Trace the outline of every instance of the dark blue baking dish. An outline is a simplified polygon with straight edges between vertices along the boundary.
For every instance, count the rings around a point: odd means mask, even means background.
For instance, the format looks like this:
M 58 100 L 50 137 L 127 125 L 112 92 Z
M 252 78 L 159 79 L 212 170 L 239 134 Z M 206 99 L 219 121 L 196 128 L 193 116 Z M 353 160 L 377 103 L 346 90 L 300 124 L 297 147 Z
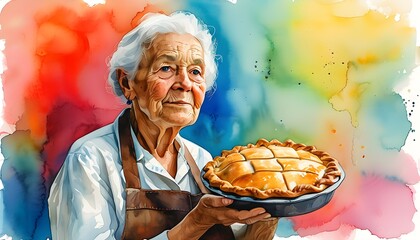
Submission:
M 209 185 L 209 182 L 203 178 L 204 171 L 201 171 L 201 178 L 204 185 L 211 193 L 235 200 L 229 207 L 240 210 L 249 210 L 258 207 L 262 207 L 274 217 L 288 217 L 300 215 L 312 212 L 321 208 L 330 202 L 336 189 L 338 188 L 345 178 L 345 172 L 339 164 L 338 166 L 341 172 L 341 175 L 337 182 L 318 193 L 310 193 L 294 198 L 281 198 L 259 199 L 241 196 L 231 193 L 224 192 Z

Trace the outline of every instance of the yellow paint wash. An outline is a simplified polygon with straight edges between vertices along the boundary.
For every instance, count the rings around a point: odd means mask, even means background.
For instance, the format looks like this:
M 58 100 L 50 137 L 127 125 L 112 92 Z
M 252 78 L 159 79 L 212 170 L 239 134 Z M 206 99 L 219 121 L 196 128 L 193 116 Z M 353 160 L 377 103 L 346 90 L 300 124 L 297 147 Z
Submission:
M 363 93 L 369 88 L 373 88 L 368 91 L 380 92 L 381 89 L 392 89 L 393 85 L 403 76 L 404 68 L 411 59 L 409 45 L 415 38 L 415 30 L 408 25 L 408 15 L 387 16 L 377 11 L 370 10 L 364 1 L 296 1 L 293 10 L 293 16 L 289 35 L 290 51 L 281 55 L 290 65 L 290 74 L 310 86 L 329 101 L 334 109 L 341 111 L 348 111 L 351 116 L 353 127 L 358 125 L 357 113 L 363 98 Z M 274 36 L 278 38 L 285 36 L 278 34 Z

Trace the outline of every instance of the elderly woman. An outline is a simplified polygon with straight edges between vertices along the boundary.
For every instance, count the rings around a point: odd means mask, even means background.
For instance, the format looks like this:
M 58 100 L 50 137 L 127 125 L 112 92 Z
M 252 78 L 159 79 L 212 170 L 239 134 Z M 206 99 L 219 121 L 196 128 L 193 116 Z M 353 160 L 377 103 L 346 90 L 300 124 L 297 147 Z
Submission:
M 207 89 L 211 88 L 217 74 L 214 45 L 206 26 L 202 24 L 191 14 L 179 12 L 168 16 L 161 14 L 147 14 L 138 26 L 123 37 L 110 61 L 110 69 L 109 80 L 116 94 L 123 98 L 131 107 L 123 111 L 114 122 L 83 137 L 73 144 L 63 165 L 52 186 L 49 198 L 49 209 L 53 239 L 142 239 L 146 238 L 161 239 L 226 239 L 245 238 L 256 239 L 273 238 L 277 223 L 263 208 L 256 208 L 249 211 L 240 211 L 226 207 L 233 201 L 219 196 L 208 194 L 199 177 L 200 169 L 213 158 L 206 150 L 180 136 L 179 132 L 183 127 L 193 124 L 197 119 Z

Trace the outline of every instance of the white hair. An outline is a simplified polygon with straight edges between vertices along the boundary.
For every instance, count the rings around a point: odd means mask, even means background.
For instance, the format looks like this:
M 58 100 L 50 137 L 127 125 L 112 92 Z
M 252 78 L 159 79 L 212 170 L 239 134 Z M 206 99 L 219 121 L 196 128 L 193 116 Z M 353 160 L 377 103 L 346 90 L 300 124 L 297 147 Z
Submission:
M 215 60 L 215 44 L 209 31 L 206 25 L 198 20 L 193 14 L 184 12 L 176 12 L 170 15 L 166 15 L 158 13 L 147 13 L 142 19 L 141 23 L 136 27 L 125 35 L 120 42 L 117 49 L 113 54 L 108 64 L 109 70 L 108 81 L 117 96 L 125 100 L 123 93 L 118 82 L 117 69 L 123 69 L 127 74 L 128 79 L 132 80 L 135 76 L 144 53 L 146 45 L 152 41 L 158 34 L 165 33 L 191 34 L 200 42 L 204 52 L 205 72 L 205 77 L 207 89 L 211 89 L 217 76 L 217 66 Z

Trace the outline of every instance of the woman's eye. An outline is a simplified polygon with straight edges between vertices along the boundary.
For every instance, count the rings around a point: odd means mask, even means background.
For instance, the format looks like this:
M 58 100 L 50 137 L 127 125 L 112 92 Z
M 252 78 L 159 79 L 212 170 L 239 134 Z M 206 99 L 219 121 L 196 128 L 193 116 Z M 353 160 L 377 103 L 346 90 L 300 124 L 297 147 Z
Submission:
M 201 73 L 198 69 L 194 69 L 190 72 L 194 75 L 201 75 Z
M 163 79 L 167 79 L 173 76 L 175 72 L 174 71 L 172 67 L 170 66 L 163 66 L 158 69 L 160 70 L 156 72 L 159 77 Z
M 168 66 L 164 66 L 159 69 L 164 72 L 168 72 L 172 69 Z

